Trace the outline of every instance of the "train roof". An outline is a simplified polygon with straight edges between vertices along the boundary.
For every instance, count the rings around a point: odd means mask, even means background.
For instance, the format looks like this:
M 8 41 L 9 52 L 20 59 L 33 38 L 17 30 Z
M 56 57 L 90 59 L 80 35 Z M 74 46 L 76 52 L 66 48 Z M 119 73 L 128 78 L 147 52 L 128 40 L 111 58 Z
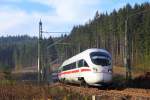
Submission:
M 76 55 L 68 59 L 63 62 L 62 66 L 69 64 L 78 60 L 80 60 L 87 56 L 87 54 L 90 54 L 92 52 L 103 52 L 107 54 L 111 57 L 110 53 L 106 50 L 105 49 L 95 48 L 92 48 L 88 49 L 80 53 L 79 53 Z

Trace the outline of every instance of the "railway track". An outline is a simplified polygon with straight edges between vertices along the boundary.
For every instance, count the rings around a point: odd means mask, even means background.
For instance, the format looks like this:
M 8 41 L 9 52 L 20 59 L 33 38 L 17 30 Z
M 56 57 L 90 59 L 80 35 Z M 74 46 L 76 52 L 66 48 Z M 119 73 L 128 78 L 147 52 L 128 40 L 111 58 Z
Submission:
M 82 95 L 94 96 L 99 97 L 107 96 L 113 98 L 111 97 L 115 98 L 118 97 L 116 98 L 129 99 L 139 99 L 139 98 L 143 100 L 150 100 L 150 89 L 145 89 L 135 88 L 131 88 L 123 87 L 125 88 L 118 87 L 108 88 L 104 88 L 88 87 L 90 88 L 81 87 L 77 85 L 57 83 L 54 84 L 50 86 L 54 87 L 58 87 L 66 89 L 67 91 L 79 93 Z

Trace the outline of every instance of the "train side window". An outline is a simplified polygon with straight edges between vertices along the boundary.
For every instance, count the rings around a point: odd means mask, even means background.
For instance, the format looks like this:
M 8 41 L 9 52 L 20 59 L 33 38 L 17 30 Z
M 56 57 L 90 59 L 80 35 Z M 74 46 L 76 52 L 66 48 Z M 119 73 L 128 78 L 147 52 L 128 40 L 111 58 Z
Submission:
M 70 69 L 75 69 L 76 67 L 76 62 L 70 64 Z
M 70 69 L 69 65 L 66 65 L 63 67 L 63 71 L 69 70 Z
M 78 63 L 78 67 L 80 67 L 78 68 L 83 67 L 83 60 L 79 60 Z
M 83 61 L 83 66 L 85 67 L 89 67 L 86 61 L 84 59 Z
M 75 69 L 76 67 L 76 62 L 63 66 L 63 71 L 70 70 L 71 69 Z
M 67 65 L 65 66 L 63 66 L 63 71 L 66 71 L 67 69 Z

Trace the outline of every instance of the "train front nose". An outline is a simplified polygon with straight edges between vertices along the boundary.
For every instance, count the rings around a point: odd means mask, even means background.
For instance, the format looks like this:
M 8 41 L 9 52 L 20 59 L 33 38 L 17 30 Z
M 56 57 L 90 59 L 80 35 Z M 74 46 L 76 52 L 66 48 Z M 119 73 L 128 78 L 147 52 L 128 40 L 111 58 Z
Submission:
M 112 81 L 112 74 L 107 73 L 103 73 L 103 81 L 104 83 L 108 83 Z
M 93 72 L 86 75 L 86 79 L 85 77 L 87 83 L 92 84 L 96 84 L 107 83 L 111 83 L 112 81 L 112 71 L 111 73 L 108 69 L 106 73 L 106 68 L 104 72 L 104 70 L 102 71 L 98 71 L 97 69 L 97 72 L 94 72 L 93 70 Z M 108 73 L 108 71 L 109 71 L 109 72 Z
M 105 83 L 105 82 L 108 83 L 106 82 L 111 82 L 112 80 L 112 69 L 108 67 L 103 67 L 102 72 L 101 70 L 103 79 L 102 81 Z

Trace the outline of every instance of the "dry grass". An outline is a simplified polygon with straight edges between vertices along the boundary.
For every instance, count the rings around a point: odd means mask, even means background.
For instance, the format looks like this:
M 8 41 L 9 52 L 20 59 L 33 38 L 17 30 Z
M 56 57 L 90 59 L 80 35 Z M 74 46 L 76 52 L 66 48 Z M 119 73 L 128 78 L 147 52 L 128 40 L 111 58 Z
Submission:
M 94 95 L 98 96 L 96 97 L 102 99 L 111 99 L 115 98 L 121 100 L 122 100 L 121 98 L 129 99 L 132 100 L 132 99 L 140 97 L 145 98 L 150 98 L 150 93 L 149 89 L 145 89 L 129 88 L 110 88 L 104 89 L 92 88 L 85 88 L 77 86 L 67 85 L 57 83 L 50 85 L 39 85 L 28 83 L 19 82 L 13 81 L 8 81 L 4 82 L 1 82 L 0 85 L 0 100 L 91 100 L 93 94 Z M 130 97 L 132 98 L 127 98 Z
M 46 86 L 39 86 L 28 84 L 28 85 L 21 83 L 17 84 L 19 83 L 11 83 L 10 81 L 9 85 L 7 82 L 5 85 L 3 81 L 3 84 L 0 85 L 0 99 L 3 100 L 30 100 L 44 98 L 49 98 L 48 94 L 47 96 L 48 87 Z
M 69 99 L 74 100 L 79 100 L 80 97 L 82 99 L 80 100 L 84 100 L 84 97 L 82 95 L 72 92 L 69 91 L 62 87 L 57 85 L 58 86 L 52 85 L 40 85 L 21 83 L 16 82 L 10 83 L 12 82 L 8 83 L 8 82 L 4 84 L 4 83 L 3 81 L 0 85 L 0 100 L 71 100 Z M 71 99 L 72 98 L 74 99 Z
M 126 68 L 125 67 L 115 66 L 114 65 L 113 70 L 114 74 L 116 75 L 120 75 L 125 77 L 126 73 Z M 132 77 L 135 78 L 140 76 L 146 73 L 142 71 L 140 71 L 132 70 Z
M 105 90 L 99 90 L 94 88 L 92 89 L 88 89 L 72 86 L 62 86 L 61 84 L 45 85 L 39 85 L 31 83 L 20 82 L 16 81 L 2 80 L 0 82 L 0 100 L 91 100 L 91 95 L 95 94 L 103 96 L 103 98 L 108 99 L 106 98 L 111 99 L 115 96 L 119 95 L 119 98 L 126 97 L 126 96 L 137 97 L 138 95 L 143 96 L 141 95 L 145 95 L 145 97 L 148 97 L 149 93 L 150 93 L 149 90 L 132 88 L 125 88 L 122 90 L 116 90 L 118 89 L 110 90 L 111 89 Z M 117 66 L 113 67 L 113 70 L 116 75 L 119 75 L 124 77 L 125 75 L 125 68 L 123 67 L 115 67 Z M 147 76 L 144 76 L 141 78 L 137 78 L 132 82 L 136 84 L 141 82 L 145 84 L 144 85 L 145 86 L 149 86 L 149 81 L 147 81 Z M 140 75 L 143 73 L 136 73 L 134 75 Z M 142 87 L 143 86 L 143 84 L 138 84 L 138 85 Z M 138 91 L 140 92 L 136 94 L 137 95 L 133 95 Z M 119 81 L 121 78 L 124 79 L 124 78 L 120 77 Z M 118 76 L 116 77 L 119 78 Z M 102 98 L 101 96 L 99 97 Z M 146 77 L 146 79 L 144 78 Z M 145 83 L 144 81 L 145 79 Z M 88 94 L 90 95 L 87 95 Z M 102 95 L 103 94 L 105 95 Z M 112 94 L 114 95 L 111 95 Z

